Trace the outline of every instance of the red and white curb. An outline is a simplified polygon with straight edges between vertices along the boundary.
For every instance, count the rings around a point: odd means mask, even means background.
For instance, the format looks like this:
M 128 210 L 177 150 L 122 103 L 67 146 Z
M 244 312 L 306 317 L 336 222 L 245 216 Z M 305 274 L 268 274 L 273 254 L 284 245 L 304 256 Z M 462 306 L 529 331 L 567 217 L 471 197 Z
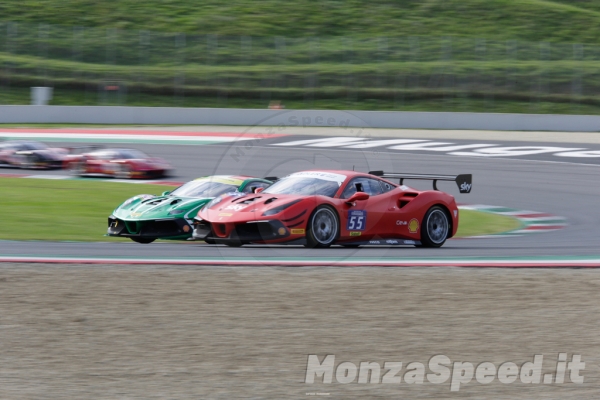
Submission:
M 76 142 L 121 143 L 156 143 L 179 144 L 203 144 L 224 143 L 282 137 L 287 135 L 282 134 L 250 133 L 195 132 L 138 130 L 116 129 L 112 130 L 102 129 L 2 129 L 0 133 L 0 138 L 11 139 Z

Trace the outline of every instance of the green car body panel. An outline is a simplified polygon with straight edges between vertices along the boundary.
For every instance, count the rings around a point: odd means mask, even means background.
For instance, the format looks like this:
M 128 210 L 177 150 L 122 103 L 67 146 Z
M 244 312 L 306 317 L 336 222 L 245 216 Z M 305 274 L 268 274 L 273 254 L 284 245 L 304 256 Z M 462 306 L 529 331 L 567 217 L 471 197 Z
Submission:
M 137 195 L 127 200 L 114 210 L 112 214 L 108 219 L 108 236 L 127 237 L 138 243 L 150 243 L 156 239 L 187 240 L 192 237 L 193 227 L 193 220 L 199 210 L 216 197 L 226 193 L 237 192 L 241 194 L 250 193 L 257 188 L 264 188 L 270 185 L 272 181 L 265 179 L 242 176 L 219 175 L 203 177 L 186 183 L 170 192 L 166 192 L 158 196 L 147 194 Z

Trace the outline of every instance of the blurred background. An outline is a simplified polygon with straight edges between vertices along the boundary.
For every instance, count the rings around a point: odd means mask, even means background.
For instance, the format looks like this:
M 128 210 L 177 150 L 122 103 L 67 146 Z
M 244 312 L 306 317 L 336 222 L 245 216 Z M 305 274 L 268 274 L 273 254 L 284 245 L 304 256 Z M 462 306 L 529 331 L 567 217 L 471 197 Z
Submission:
M 384 1 L 374 5 L 364 0 L 283 2 L 234 0 L 225 3 L 214 1 L 136 1 L 100 2 L 80 0 L 22 2 L 6 0 L 0 4 L 0 104 L 31 104 L 31 87 L 52 87 L 48 105 L 102 105 L 322 109 L 337 109 L 598 114 L 600 110 L 600 45 L 600 3 L 591 0 L 565 1 L 480 1 L 476 0 Z

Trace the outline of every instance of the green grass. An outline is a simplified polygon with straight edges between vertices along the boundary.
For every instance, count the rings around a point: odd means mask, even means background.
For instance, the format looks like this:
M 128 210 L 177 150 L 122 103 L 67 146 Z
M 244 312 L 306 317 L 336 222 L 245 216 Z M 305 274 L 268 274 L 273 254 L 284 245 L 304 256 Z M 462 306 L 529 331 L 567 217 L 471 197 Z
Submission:
M 91 241 L 123 241 L 127 239 L 104 237 L 107 227 L 107 218 L 118 205 L 128 198 L 141 193 L 158 194 L 173 188 L 169 186 L 101 182 L 90 180 L 59 180 L 0 178 L 0 197 L 2 229 L 0 233 L 0 239 L 9 240 Z
M 60 2 L 46 0 L 0 1 L 0 104 L 29 104 L 29 86 L 54 86 L 53 104 L 263 108 L 272 100 L 280 100 L 289 108 L 303 109 L 314 108 L 336 109 L 556 113 L 599 114 L 600 6 L 591 0 L 570 1 L 524 0 L 411 0 L 371 3 L 363 0 L 279 2 L 274 0 L 217 2 L 168 1 L 164 0 L 103 2 L 87 0 L 67 0 Z M 117 85 L 122 88 L 119 94 L 98 89 Z
M 335 109 L 555 113 L 599 114 L 600 104 L 597 94 L 600 90 L 600 49 L 597 45 L 547 44 L 493 40 L 482 41 L 467 37 L 356 38 L 324 37 L 316 41 L 311 38 L 280 38 L 284 45 L 277 47 L 273 37 L 253 38 L 249 50 L 239 37 L 213 38 L 213 43 L 205 36 L 189 37 L 184 48 L 173 48 L 173 34 L 154 34 L 148 44 L 142 46 L 136 32 L 119 32 L 114 40 L 107 43 L 101 31 L 78 37 L 70 29 L 53 27 L 47 38 L 41 37 L 35 26 L 22 26 L 11 40 L 1 37 L 8 28 L 0 24 L 0 43 L 7 40 L 7 45 L 0 48 L 0 104 L 29 104 L 31 86 L 54 86 L 53 105 L 107 105 L 264 108 L 273 100 L 283 101 L 287 108 L 302 109 L 316 108 Z M 103 87 L 121 87 L 121 92 L 104 91 Z
M 103 182 L 91 180 L 57 180 L 0 178 L 0 220 L 2 224 L 0 239 L 7 240 L 89 241 L 129 241 L 129 239 L 104 237 L 107 227 L 107 218 L 116 207 L 127 198 L 141 193 L 158 194 L 173 188 L 168 186 Z M 513 218 L 470 210 L 461 210 L 460 215 L 461 221 L 457 237 L 471 236 L 498 233 L 518 228 L 519 222 Z
M 302 37 L 307 36 L 396 36 L 428 35 L 439 36 L 454 35 L 492 38 L 502 40 L 511 39 L 535 41 L 572 41 L 596 43 L 600 37 L 600 7 L 595 0 L 574 1 L 570 0 L 549 1 L 545 0 L 385 0 L 377 2 L 362 0 L 312 0 L 294 1 L 264 0 L 259 2 L 247 0 L 233 0 L 229 1 L 207 0 L 200 2 L 189 0 L 149 0 L 142 2 L 135 0 L 123 0 L 108 2 L 89 0 L 3 0 L 0 4 L 0 18 L 9 21 L 130 30 L 150 30 L 199 34 Z
M 585 102 L 570 102 L 568 98 L 563 101 L 553 101 L 524 96 L 521 100 L 513 100 L 495 97 L 491 94 L 487 96 L 470 97 L 465 94 L 449 93 L 451 94 L 438 93 L 434 98 L 414 99 L 399 93 L 397 96 L 392 95 L 381 98 L 368 97 L 351 99 L 346 96 L 326 98 L 318 98 L 307 101 L 300 99 L 291 99 L 284 96 L 272 95 L 272 99 L 280 99 L 287 110 L 302 109 L 392 111 L 478 112 L 551 114 L 576 114 L 595 115 L 600 114 L 600 99 L 591 97 Z M 186 94 L 178 98 L 171 95 L 149 94 L 139 94 L 129 94 L 123 105 L 136 106 L 156 106 L 226 108 L 247 108 L 264 109 L 268 107 L 270 100 L 257 98 L 247 99 L 243 98 L 215 96 L 195 96 Z M 98 105 L 98 94 L 87 94 L 74 90 L 55 88 L 55 96 L 51 103 L 53 105 Z M 13 87 L 10 93 L 0 93 L 0 104 L 27 104 L 29 89 Z M 40 127 L 54 127 L 51 123 Z M 93 125 L 99 127 L 104 127 L 107 125 Z
M 465 237 L 496 234 L 510 231 L 518 229 L 521 225 L 521 224 L 516 218 L 474 210 L 460 210 L 459 228 L 456 237 Z

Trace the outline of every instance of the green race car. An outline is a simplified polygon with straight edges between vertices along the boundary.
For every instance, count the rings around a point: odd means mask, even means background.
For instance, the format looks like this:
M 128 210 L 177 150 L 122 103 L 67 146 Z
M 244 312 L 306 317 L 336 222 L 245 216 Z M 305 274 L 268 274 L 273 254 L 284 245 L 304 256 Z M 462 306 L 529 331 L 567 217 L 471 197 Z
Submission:
M 138 243 L 151 243 L 157 239 L 186 240 L 191 238 L 193 230 L 193 220 L 199 210 L 213 199 L 224 194 L 238 193 L 241 195 L 254 192 L 258 188 L 265 188 L 272 184 L 272 180 L 242 176 L 229 176 L 222 175 L 202 177 L 186 183 L 170 192 L 165 192 L 159 196 L 143 194 L 132 197 L 116 208 L 108 219 L 108 236 L 127 237 Z

